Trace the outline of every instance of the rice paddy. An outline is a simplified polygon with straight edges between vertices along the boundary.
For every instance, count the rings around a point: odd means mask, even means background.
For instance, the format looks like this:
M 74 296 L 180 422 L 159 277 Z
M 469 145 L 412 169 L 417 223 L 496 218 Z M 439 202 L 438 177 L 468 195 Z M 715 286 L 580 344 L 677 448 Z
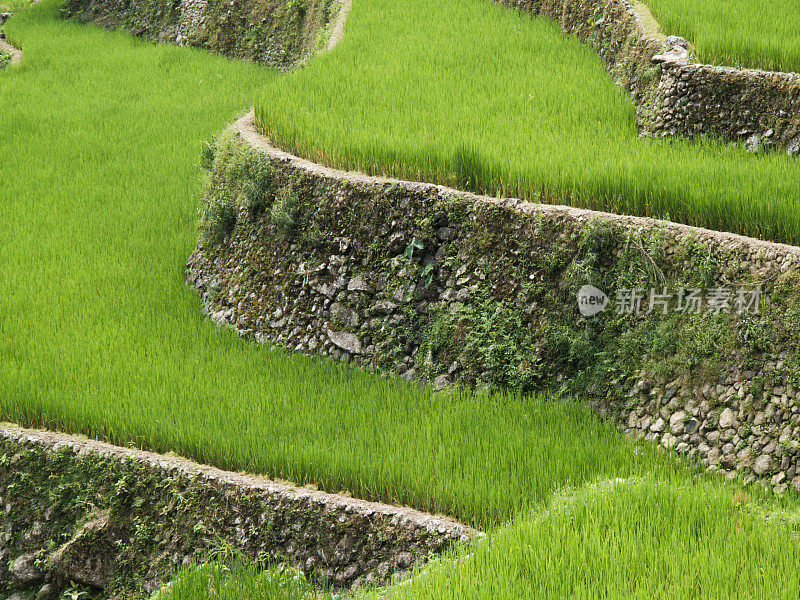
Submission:
M 367 172 L 426 180 L 489 193 L 637 215 L 666 216 L 683 223 L 792 243 L 800 243 L 800 160 L 775 152 L 752 157 L 743 147 L 731 147 L 712 141 L 694 143 L 637 138 L 633 105 L 626 91 L 614 86 L 595 52 L 574 38 L 563 36 L 555 22 L 511 11 L 486 0 L 455 0 L 451 2 L 374 0 L 353 4 L 344 38 L 333 53 L 318 58 L 298 72 L 268 82 L 256 103 L 256 115 L 264 132 L 283 147 L 319 162 Z
M 557 494 L 546 507 L 495 533 L 487 542 L 465 549 L 448 560 L 441 560 L 405 586 L 397 586 L 382 596 L 393 600 L 411 598 L 416 600 L 553 598 L 596 599 L 667 599 L 796 598 L 798 591 L 796 564 L 800 556 L 796 531 L 788 523 L 776 523 L 743 495 L 737 496 L 710 483 L 689 488 L 648 478 L 640 480 L 612 480 Z
M 434 392 L 315 359 L 255 346 L 217 328 L 201 315 L 195 294 L 183 281 L 183 264 L 195 243 L 201 173 L 198 162 L 200 145 L 258 97 L 262 122 L 287 145 L 336 164 L 548 197 L 625 211 L 657 214 L 794 241 L 799 234 L 794 181 L 799 164 L 779 155 L 751 156 L 734 147 L 636 140 L 628 97 L 612 86 L 595 56 L 545 22 L 511 13 L 482 0 L 384 2 L 356 3 L 341 46 L 289 77 L 194 50 L 147 44 L 130 36 L 59 20 L 56 0 L 47 0 L 8 22 L 9 35 L 25 47 L 24 63 L 0 73 L 0 190 L 4 215 L 0 221 L 0 418 L 186 455 L 225 468 L 249 471 L 457 517 L 492 533 L 489 542 L 439 564 L 409 585 L 388 590 L 391 595 L 418 598 L 622 597 L 797 598 L 796 498 L 772 499 L 702 475 L 674 458 L 634 443 L 573 399 Z M 275 594 L 259 574 L 210 566 L 188 576 L 169 598 L 238 597 L 241 592 Z M 290 588 L 287 597 L 306 597 L 305 587 Z M 204 593 L 210 577 L 222 594 Z M 542 69 L 559 83 L 545 85 Z
M 650 470 L 656 459 L 633 454 L 631 446 L 581 408 L 532 398 L 434 395 L 431 391 L 353 371 L 321 359 L 306 358 L 245 343 L 217 327 L 201 314 L 195 292 L 184 282 L 184 264 L 195 243 L 202 170 L 198 166 L 201 143 L 252 102 L 252 94 L 278 76 L 265 69 L 178 47 L 150 45 L 127 35 L 58 20 L 57 5 L 51 2 L 35 7 L 8 24 L 25 45 L 24 63 L 0 76 L 0 147 L 5 149 L 0 179 L 5 211 L 0 226 L 0 290 L 0 383 L 0 419 L 88 434 L 161 451 L 174 450 L 201 461 L 236 470 L 242 469 L 359 496 L 448 514 L 487 528 L 537 503 L 562 484 L 578 485 L 599 476 L 626 476 Z
M 695 43 L 698 59 L 704 62 L 729 66 L 746 67 L 788 72 L 800 72 L 800 4 L 791 0 L 762 0 L 756 3 L 751 0 L 729 0 L 722 2 L 711 0 L 646 0 L 663 29 L 668 33 L 682 36 Z

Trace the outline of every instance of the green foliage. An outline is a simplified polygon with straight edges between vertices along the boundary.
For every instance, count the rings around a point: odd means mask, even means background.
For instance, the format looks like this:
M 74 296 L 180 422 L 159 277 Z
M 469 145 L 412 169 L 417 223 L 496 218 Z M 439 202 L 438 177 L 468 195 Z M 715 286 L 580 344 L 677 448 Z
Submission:
M 658 217 L 666 214 L 683 223 L 791 243 L 800 243 L 800 214 L 797 210 L 800 161 L 779 152 L 758 155 L 712 140 L 687 141 L 639 138 L 630 94 L 614 85 L 596 51 L 573 37 L 565 37 L 556 23 L 508 9 L 487 0 L 455 0 L 448 2 L 376 0 L 354 4 L 348 17 L 347 34 L 335 52 L 310 62 L 301 71 L 269 82 L 255 105 L 258 123 L 267 136 L 284 149 L 325 164 L 375 174 L 430 181 L 481 192 L 622 213 Z M 470 39 L 469 45 L 452 43 L 457 39 Z
M 295 221 L 298 205 L 298 200 L 296 195 L 290 188 L 281 188 L 278 192 L 276 199 L 270 210 L 270 219 L 278 230 L 284 235 L 289 235 L 295 225 Z
M 647 0 L 656 17 L 666 32 L 685 37 L 694 43 L 700 61 L 729 66 L 740 66 L 779 71 L 800 71 L 800 6 L 792 0 L 763 0 L 755 4 L 750 0 L 728 0 L 721 2 L 714 0 Z M 756 8 L 759 14 L 757 19 L 747 18 Z
M 539 382 L 542 372 L 538 361 L 534 336 L 523 325 L 519 308 L 485 296 L 460 307 L 455 311 L 442 310 L 438 313 L 421 353 L 429 352 L 441 364 L 448 366 L 450 361 L 457 359 L 474 379 L 493 388 L 503 388 L 521 392 L 531 391 Z
M 11 63 L 12 57 L 11 53 L 7 51 L 0 49 L 0 69 L 7 67 Z
M 324 596 L 306 579 L 302 572 L 293 568 L 280 566 L 269 568 L 244 562 L 240 557 L 233 560 L 223 560 L 194 564 L 184 569 L 168 586 L 154 596 L 153 600 L 206 600 L 212 597 L 217 600 L 240 600 L 244 598 L 251 600 L 320 600 L 331 596 Z
M 658 599 L 796 598 L 799 586 L 793 565 L 800 557 L 795 531 L 797 511 L 786 513 L 764 505 L 747 494 L 733 494 L 717 481 L 688 485 L 647 476 L 640 479 L 613 479 L 559 492 L 544 506 L 491 535 L 486 542 L 476 543 L 433 564 L 421 578 L 365 596 L 369 598 L 432 600 L 451 598 L 490 598 L 501 600 L 528 598 L 554 598 L 640 600 Z
M 243 179 L 243 192 L 245 199 L 245 205 L 251 217 L 255 217 L 260 213 L 274 207 L 276 186 L 274 168 L 268 159 L 255 153 L 249 153 L 245 161 Z
M 201 218 L 199 227 L 203 244 L 206 249 L 214 248 L 233 232 L 237 219 L 237 207 L 236 198 L 226 189 L 222 189 L 210 197 L 201 213 Z
M 201 146 L 200 165 L 202 168 L 210 171 L 213 167 L 216 151 L 216 140 L 212 139 L 213 140 L 203 142 Z

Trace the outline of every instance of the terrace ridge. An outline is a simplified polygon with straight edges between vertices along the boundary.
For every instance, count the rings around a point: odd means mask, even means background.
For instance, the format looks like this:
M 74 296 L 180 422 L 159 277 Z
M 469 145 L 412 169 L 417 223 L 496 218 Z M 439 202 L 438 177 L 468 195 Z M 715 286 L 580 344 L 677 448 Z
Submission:
M 665 36 L 650 9 L 639 0 L 496 0 L 501 3 L 555 19 L 566 33 L 573 34 L 596 50 L 617 82 L 630 91 L 637 108 L 637 123 L 642 135 L 655 137 L 676 136 L 687 138 L 713 136 L 744 143 L 753 151 L 776 148 L 795 154 L 800 153 L 800 78 L 797 74 L 703 64 L 692 61 L 693 47 L 690 41 L 677 36 Z
M 793 292 L 800 269 L 800 247 L 662 220 L 473 194 L 444 186 L 337 170 L 282 151 L 259 133 L 252 111 L 238 119 L 216 142 L 226 160 L 215 160 L 207 202 L 234 197 L 235 222 L 221 238 L 201 238 L 187 264 L 187 278 L 213 321 L 253 340 L 305 353 L 317 353 L 444 390 L 454 385 L 517 390 L 575 390 L 602 415 L 642 436 L 694 456 L 711 470 L 761 479 L 783 490 L 790 482 L 800 489 L 800 462 L 785 453 L 779 441 L 800 434 L 800 391 L 793 385 L 799 353 L 791 329 L 800 311 L 800 296 Z M 612 290 L 645 285 L 673 299 L 677 290 L 693 289 L 699 294 L 729 289 L 729 310 L 671 315 L 646 309 L 647 290 L 640 290 L 642 305 L 627 314 L 611 307 Z M 257 185 L 253 172 L 267 172 L 274 197 L 293 197 L 298 209 L 288 230 L 273 218 L 270 205 L 254 211 L 242 191 Z M 607 297 L 600 316 L 579 314 L 579 289 L 591 284 Z M 681 351 L 709 338 L 725 349 L 712 364 L 705 354 L 687 361 Z M 578 340 L 590 335 L 591 346 L 575 366 L 564 359 L 563 338 Z M 734 295 L 767 298 L 754 315 L 733 309 Z M 474 348 L 490 348 L 500 343 L 509 346 L 502 360 L 483 357 Z M 651 336 L 660 330 L 665 356 L 653 354 Z M 599 360 L 615 364 L 614 378 L 592 368 Z M 642 349 L 640 355 L 629 355 L 621 339 Z
M 0 522 L 12 522 L 15 533 L 35 529 L 39 534 L 22 536 L 10 545 L 16 553 L 11 560 L 41 551 L 48 553 L 50 531 L 62 541 L 64 533 L 75 530 L 81 523 L 101 515 L 104 530 L 122 540 L 119 557 L 83 556 L 86 560 L 141 563 L 131 586 L 149 582 L 146 591 L 151 594 L 172 572 L 158 561 L 162 554 L 179 556 L 179 562 L 204 557 L 222 543 L 251 559 L 284 561 L 297 566 L 314 579 L 341 588 L 405 578 L 415 565 L 421 566 L 433 555 L 483 534 L 450 518 L 423 513 L 414 509 L 357 499 L 249 474 L 226 471 L 175 456 L 122 447 L 76 435 L 25 428 L 5 423 L 0 426 L 0 453 L 7 462 L 0 472 L 0 494 L 7 510 L 0 514 Z M 70 580 L 105 588 L 104 581 L 82 581 L 79 559 L 70 573 L 55 565 L 57 556 L 67 553 L 64 549 L 53 552 L 52 567 L 36 582 Z M 54 524 L 51 492 L 66 484 L 71 498 L 86 497 L 90 502 L 60 507 L 58 513 L 67 521 Z M 144 554 L 133 541 L 127 542 L 131 530 L 145 526 L 155 531 L 171 530 L 171 536 L 158 536 Z M 114 573 L 115 567 L 106 565 L 107 579 L 132 574 Z M 13 491 L 29 489 L 30 494 L 17 497 Z M 102 549 L 101 539 L 94 544 Z
M 558 217 L 562 216 L 581 222 L 587 222 L 599 219 L 639 230 L 667 229 L 679 239 L 689 237 L 727 247 L 740 249 L 750 254 L 763 253 L 800 263 L 800 246 L 764 240 L 735 233 L 709 229 L 650 217 L 626 215 L 564 205 L 533 202 L 512 198 L 497 198 L 448 187 L 444 185 L 371 175 L 329 167 L 289 153 L 273 145 L 271 141 L 258 130 L 253 109 L 232 122 L 231 128 L 253 149 L 266 154 L 272 159 L 313 175 L 356 184 L 375 186 L 402 186 L 412 191 L 431 191 L 441 196 L 456 194 L 476 202 L 502 206 L 527 214 L 541 213 Z

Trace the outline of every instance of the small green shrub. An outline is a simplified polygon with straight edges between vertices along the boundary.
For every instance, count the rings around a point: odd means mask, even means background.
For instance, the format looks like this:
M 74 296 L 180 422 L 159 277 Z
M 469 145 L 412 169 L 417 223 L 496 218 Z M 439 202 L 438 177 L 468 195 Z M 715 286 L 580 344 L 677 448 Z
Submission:
M 216 140 L 212 139 L 212 140 L 203 142 L 201 148 L 200 163 L 201 167 L 207 170 L 211 170 L 213 166 L 216 152 Z
M 219 244 L 232 233 L 235 227 L 237 218 L 237 212 L 235 199 L 227 189 L 222 189 L 216 194 L 211 196 L 201 214 L 200 230 L 202 239 L 202 245 L 207 249 L 213 248 Z
M 285 235 L 290 234 L 295 224 L 298 200 L 296 195 L 289 189 L 283 188 L 278 193 L 274 203 L 272 205 L 270 213 L 270 219 L 278 230 Z
M 275 190 L 276 186 L 274 169 L 269 160 L 255 153 L 250 153 L 245 160 L 244 167 L 246 174 L 242 189 L 244 200 L 244 205 L 252 217 L 272 207 L 275 200 Z

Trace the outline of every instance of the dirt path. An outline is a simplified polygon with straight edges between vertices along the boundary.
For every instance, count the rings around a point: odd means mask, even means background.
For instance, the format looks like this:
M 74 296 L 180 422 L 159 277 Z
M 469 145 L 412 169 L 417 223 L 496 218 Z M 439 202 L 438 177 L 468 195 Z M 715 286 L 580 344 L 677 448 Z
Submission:
M 328 43 L 327 50 L 329 51 L 333 50 L 343 37 L 345 24 L 347 17 L 352 5 L 352 0 L 342 0 L 342 5 L 331 32 L 331 36 Z
M 10 64 L 14 65 L 19 64 L 22 58 L 22 51 L 13 46 L 4 40 L 0 40 L 0 51 L 5 51 L 11 53 L 11 62 Z

